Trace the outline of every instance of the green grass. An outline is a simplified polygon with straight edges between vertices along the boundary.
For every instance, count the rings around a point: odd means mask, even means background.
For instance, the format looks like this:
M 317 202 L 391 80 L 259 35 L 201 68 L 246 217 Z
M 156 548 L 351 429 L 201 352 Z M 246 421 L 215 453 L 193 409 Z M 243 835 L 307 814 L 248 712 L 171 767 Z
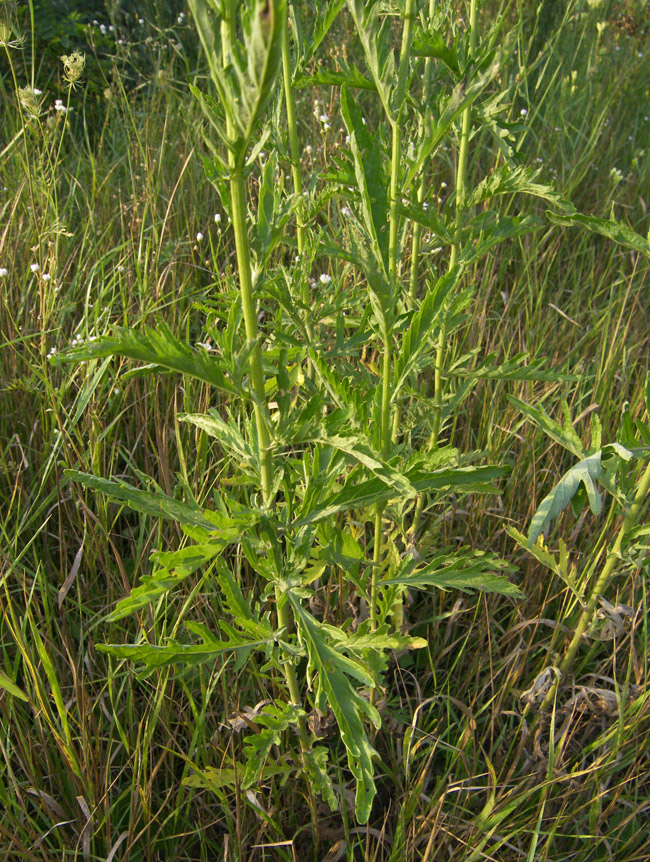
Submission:
M 282 674 L 265 669 L 262 653 L 244 667 L 232 657 L 190 669 L 166 668 L 138 677 L 131 664 L 95 649 L 103 643 L 164 642 L 186 620 L 212 627 L 224 614 L 223 597 L 213 570 L 200 571 L 136 616 L 110 622 L 105 617 L 151 567 L 151 552 L 179 548 L 187 539 L 175 523 L 132 512 L 63 477 L 65 468 L 119 479 L 211 508 L 224 491 L 247 502 L 253 493 L 231 453 L 176 416 L 216 408 L 253 434 L 239 402 L 195 380 L 170 374 L 123 375 L 136 364 L 124 359 L 53 365 L 47 355 L 78 339 L 165 322 L 183 341 L 217 344 L 237 295 L 234 231 L 202 165 L 204 119 L 189 90 L 196 71 L 189 23 L 164 32 L 147 23 L 147 59 L 136 74 L 127 64 L 129 45 L 114 45 L 109 98 L 93 111 L 82 84 L 70 93 L 69 124 L 49 106 L 68 95 L 59 70 L 38 70 L 51 122 L 42 136 L 23 131 L 8 64 L 2 65 L 3 115 L 0 138 L 0 265 L 9 271 L 0 281 L 0 805 L 0 859 L 241 860 L 480 860 L 642 860 L 648 857 L 650 702 L 648 698 L 647 534 L 638 533 L 635 562 L 611 580 L 607 600 L 634 608 L 615 640 L 588 639 L 550 716 L 524 715 L 523 695 L 549 664 L 558 664 L 579 611 L 569 588 L 515 544 L 505 527 L 526 531 L 540 502 L 575 460 L 525 419 L 506 396 L 513 395 L 561 419 L 561 399 L 567 398 L 581 439 L 588 443 L 590 417 L 599 413 L 605 442 L 616 439 L 622 413 L 648 421 L 643 388 L 649 364 L 648 260 L 595 234 L 550 225 L 497 247 L 464 275 L 477 288 L 446 346 L 448 367 L 467 353 L 466 369 L 493 352 L 495 365 L 524 350 L 577 381 L 478 380 L 457 411 L 447 413 L 440 437 L 511 470 L 494 497 L 464 496 L 424 507 L 417 549 L 425 557 L 437 548 L 470 545 L 513 562 L 524 599 L 440 590 L 413 591 L 402 610 L 409 635 L 426 638 L 428 648 L 392 656 L 378 702 L 384 725 L 375 737 L 377 794 L 367 826 L 355 822 L 354 785 L 332 715 L 319 717 L 341 811 L 333 813 L 287 770 L 301 755 L 290 734 L 272 754 L 256 787 L 241 789 L 244 743 L 259 726 L 257 704 L 283 697 Z M 605 2 L 597 7 L 577 2 L 527 70 L 527 34 L 507 59 L 499 86 L 511 88 L 510 121 L 527 111 L 520 149 L 586 215 L 620 218 L 646 237 L 650 191 L 647 159 L 650 25 L 642 6 Z M 357 271 L 317 248 L 318 231 L 347 235 L 346 199 L 335 196 L 310 227 L 313 325 L 322 344 L 336 344 L 335 320 L 345 307 L 356 326 L 367 300 Z M 303 185 L 320 188 L 346 140 L 338 87 L 319 87 L 296 91 Z M 563 514 L 546 541 L 555 552 L 564 537 L 573 563 L 602 565 L 621 523 L 609 499 L 601 516 Z M 353 589 L 332 565 L 323 576 L 312 613 L 337 626 L 363 611 Z M 259 319 L 273 362 L 280 364 L 278 334 L 299 331 L 268 290 Z M 345 9 L 318 54 L 364 61 Z M 430 193 L 446 201 L 455 176 L 456 136 L 452 135 L 428 177 Z M 469 147 L 469 187 L 497 162 L 495 147 L 475 117 L 478 131 Z M 245 596 L 260 598 L 260 580 L 240 545 L 226 556 Z M 413 515 L 408 506 L 390 511 L 382 546 L 398 556 Z M 416 448 L 428 437 L 417 392 L 402 413 L 403 440 Z M 375 340 L 344 362 L 379 387 L 382 355 Z M 288 193 L 291 167 L 279 100 L 270 143 L 279 151 Z M 374 511 L 368 523 L 341 515 L 338 524 L 372 552 Z M 423 257 L 427 271 L 447 263 L 425 231 Z M 13 53 L 19 85 L 30 82 L 30 49 Z M 500 212 L 512 215 L 546 208 L 507 197 Z M 380 109 L 365 92 L 359 99 L 370 123 L 380 123 Z M 316 851 L 309 824 L 313 804 L 322 822 Z M 623 11 L 638 24 L 632 35 L 617 24 Z M 230 784 L 214 780 L 217 769 L 235 770 Z M 430 398 L 434 369 L 428 369 L 422 389 Z M 450 377 L 446 398 L 456 395 L 461 380 Z M 485 22 L 497 11 L 487 2 L 479 13 Z M 317 280 L 322 272 L 334 278 L 327 290 Z M 408 250 L 401 271 L 408 283 Z M 250 189 L 256 203 L 259 172 Z

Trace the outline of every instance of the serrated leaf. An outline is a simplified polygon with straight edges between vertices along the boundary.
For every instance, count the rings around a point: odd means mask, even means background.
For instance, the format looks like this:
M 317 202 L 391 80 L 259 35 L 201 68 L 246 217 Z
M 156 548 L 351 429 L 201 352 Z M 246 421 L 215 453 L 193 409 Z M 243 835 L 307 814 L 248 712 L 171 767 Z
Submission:
M 155 552 L 151 557 L 162 566 L 151 575 L 143 575 L 140 584 L 132 590 L 129 596 L 119 602 L 114 610 L 106 617 L 107 621 L 112 622 L 123 618 L 150 604 L 158 598 L 176 587 L 197 569 L 214 558 L 225 545 L 215 544 L 194 545 L 172 552 Z
M 543 544 L 542 537 L 538 537 L 537 541 L 531 546 L 529 545 L 528 538 L 518 530 L 510 525 L 506 525 L 505 529 L 509 536 L 515 540 L 520 547 L 524 548 L 539 562 L 546 568 L 558 575 L 560 574 L 559 564 L 555 557 Z
M 172 639 L 163 645 L 139 644 L 98 644 L 97 649 L 118 658 L 144 664 L 148 671 L 180 663 L 190 666 L 196 666 L 215 659 L 221 655 L 242 650 L 261 649 L 272 643 L 274 639 L 271 630 L 259 626 L 260 637 L 254 638 L 238 634 L 222 620 L 219 625 L 227 632 L 228 639 L 222 641 L 215 637 L 206 627 L 196 623 L 187 623 L 185 627 L 201 636 L 202 644 L 184 644 Z
M 548 360 L 541 358 L 530 361 L 528 353 L 519 353 L 499 365 L 490 364 L 496 357 L 495 353 L 488 355 L 480 366 L 474 369 L 466 370 L 462 368 L 455 368 L 447 372 L 446 376 L 458 378 L 480 379 L 516 380 L 555 381 L 573 381 L 584 378 L 584 375 L 556 372 L 547 368 Z
M 474 553 L 463 556 L 454 555 L 448 556 L 440 556 L 425 566 L 416 570 L 393 576 L 381 581 L 382 585 L 399 585 L 415 588 L 422 588 L 431 586 L 444 590 L 459 590 L 463 592 L 475 590 L 519 598 L 523 595 L 520 589 L 505 576 L 499 572 L 508 567 L 503 561 L 490 555 Z
M 214 524 L 208 517 L 204 515 L 202 510 L 196 503 L 185 503 L 170 497 L 160 492 L 143 491 L 121 480 L 110 480 L 73 470 L 65 470 L 64 474 L 68 480 L 78 482 L 91 489 L 105 494 L 113 500 L 120 502 L 134 510 L 154 517 L 174 520 L 183 525 L 196 526 L 208 529 L 214 529 Z
M 302 760 L 310 787 L 323 798 L 332 812 L 338 810 L 338 801 L 335 794 L 332 781 L 327 769 L 329 750 L 323 746 L 314 746 L 308 751 L 302 753 Z
M 412 318 L 408 328 L 402 337 L 400 354 L 396 360 L 394 369 L 395 381 L 392 391 L 391 400 L 395 401 L 410 374 L 416 370 L 419 360 L 428 348 L 434 333 L 434 328 L 442 314 L 448 297 L 456 285 L 462 269 L 458 267 L 441 277 L 427 292 L 417 312 Z
M 364 224 L 369 235 L 374 241 L 380 253 L 384 268 L 388 267 L 388 233 L 389 213 L 388 184 L 383 167 L 383 154 L 379 134 L 371 135 L 365 123 L 358 103 L 351 96 L 347 86 L 343 86 L 341 92 L 341 111 L 349 136 L 358 189 L 360 193 Z
M 577 212 L 560 214 L 547 210 L 546 215 L 549 220 L 555 224 L 563 226 L 577 226 L 610 239 L 624 247 L 632 249 L 650 258 L 650 242 L 627 225 L 620 222 L 583 215 Z
M 427 31 L 421 30 L 414 36 L 412 47 L 413 55 L 423 57 L 432 57 L 441 60 L 456 77 L 460 77 L 461 73 L 457 49 L 448 47 L 441 32 L 434 27 Z
M 364 50 L 365 58 L 387 116 L 392 118 L 391 103 L 391 95 L 396 83 L 396 71 L 392 37 L 388 19 L 381 20 L 382 4 L 374 0 L 348 0 L 348 6 Z
M 542 407 L 534 407 L 507 393 L 508 400 L 522 412 L 529 419 L 557 442 L 578 458 L 583 458 L 590 454 L 583 445 L 581 440 L 573 428 L 570 421 L 567 425 L 565 414 L 565 424 L 561 425 L 549 416 Z
M 153 365 L 165 370 L 184 374 L 214 386 L 230 394 L 238 394 L 236 388 L 225 376 L 219 366 L 219 359 L 203 349 L 194 349 L 174 335 L 168 325 L 161 321 L 155 328 L 146 327 L 142 332 L 124 328 L 116 328 L 114 336 L 103 336 L 60 352 L 52 361 L 53 363 L 86 361 L 109 356 L 122 356 Z
M 356 816 L 361 825 L 368 821 L 373 800 L 376 794 L 372 758 L 376 753 L 369 742 L 364 725 L 364 718 L 370 720 L 375 727 L 380 728 L 381 720 L 375 708 L 357 692 L 345 674 L 368 676 L 358 663 L 344 657 L 328 642 L 321 625 L 307 612 L 293 595 L 288 593 L 301 638 L 307 647 L 309 671 L 321 700 L 323 696 L 336 717 L 341 739 L 346 748 L 349 767 L 356 781 Z
M 315 442 L 331 446 L 349 455 L 356 461 L 366 467 L 397 493 L 412 498 L 417 493 L 406 477 L 383 460 L 373 452 L 367 442 L 358 437 L 344 437 L 339 435 L 323 436 L 315 438 Z
M 452 490 L 456 492 L 473 493 L 496 493 L 496 489 L 488 483 L 504 475 L 505 470 L 493 467 L 462 467 L 435 471 L 427 474 L 419 469 L 406 472 L 406 477 L 417 493 L 424 492 Z M 315 509 L 305 513 L 291 525 L 294 527 L 316 522 L 342 511 L 353 509 L 362 509 L 374 504 L 388 502 L 397 498 L 405 499 L 378 479 L 374 478 L 363 482 L 351 481 L 337 494 L 325 501 L 320 501 Z
M 471 105 L 480 94 L 496 76 L 500 68 L 501 54 L 497 52 L 490 56 L 486 57 L 479 72 L 470 81 L 462 80 L 458 83 L 446 101 L 443 109 L 438 119 L 431 122 L 418 146 L 415 157 L 409 166 L 402 188 L 407 191 L 425 163 L 446 136 L 449 129 L 467 107 Z
M 188 414 L 180 413 L 177 420 L 190 423 L 202 430 L 211 437 L 215 438 L 239 460 L 245 464 L 251 466 L 257 465 L 257 458 L 252 448 L 244 439 L 234 422 L 223 420 L 216 409 L 210 408 L 207 414 Z
M 312 75 L 298 74 L 294 79 L 294 88 L 299 89 L 318 86 L 347 86 L 357 89 L 362 89 L 376 92 L 376 87 L 373 81 L 362 73 L 354 64 L 343 64 L 343 71 L 332 70 L 321 68 Z
M 598 516 L 602 508 L 602 502 L 600 494 L 594 484 L 595 480 L 601 479 L 604 474 L 601 458 L 603 450 L 599 451 L 585 458 L 570 468 L 541 503 L 532 519 L 528 534 L 528 548 L 534 546 L 539 536 L 547 530 L 551 522 L 570 504 L 580 485 L 584 484 L 592 513 Z
M 574 210 L 573 206 L 567 201 L 549 184 L 536 182 L 542 171 L 525 165 L 514 167 L 505 163 L 492 174 L 484 178 L 473 190 L 467 201 L 467 206 L 471 207 L 497 196 L 516 193 L 525 194 L 544 199 L 567 211 Z

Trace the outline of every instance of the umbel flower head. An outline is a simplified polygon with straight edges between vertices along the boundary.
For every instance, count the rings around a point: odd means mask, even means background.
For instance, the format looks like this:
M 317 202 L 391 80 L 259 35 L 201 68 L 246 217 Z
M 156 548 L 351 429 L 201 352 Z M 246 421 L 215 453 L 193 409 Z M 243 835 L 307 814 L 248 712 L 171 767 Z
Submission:
M 13 48 L 20 47 L 24 39 L 24 36 L 14 37 L 16 32 L 12 22 L 13 14 L 16 4 L 13 0 L 0 0 L 0 48 Z
M 64 79 L 73 87 L 81 76 L 85 66 L 86 59 L 85 54 L 76 51 L 69 55 L 62 55 L 60 58 L 64 65 Z

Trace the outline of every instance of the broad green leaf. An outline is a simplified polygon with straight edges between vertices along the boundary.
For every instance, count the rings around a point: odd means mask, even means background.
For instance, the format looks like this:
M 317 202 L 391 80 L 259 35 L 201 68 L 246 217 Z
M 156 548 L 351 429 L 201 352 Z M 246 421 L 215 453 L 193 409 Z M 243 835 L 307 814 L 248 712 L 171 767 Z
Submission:
M 344 4 L 346 0 L 330 0 L 325 2 L 321 0 L 316 7 L 317 18 L 315 22 L 310 40 L 304 39 L 301 25 L 296 4 L 289 4 L 289 13 L 291 17 L 292 28 L 298 44 L 298 60 L 296 65 L 303 67 L 308 64 L 326 36 Z
M 421 30 L 413 37 L 412 50 L 415 56 L 436 58 L 442 61 L 458 79 L 461 75 L 457 48 L 449 48 L 446 43 L 442 34 L 439 30 L 433 28 L 429 31 Z
M 406 477 L 417 493 L 436 491 L 452 491 L 460 493 L 496 493 L 496 489 L 489 484 L 492 480 L 502 477 L 506 471 L 496 467 L 460 467 L 434 471 L 430 473 L 423 472 L 420 468 L 405 473 Z M 354 479 L 339 492 L 325 501 L 321 501 L 314 510 L 303 513 L 301 517 L 292 523 L 293 528 L 316 522 L 339 512 L 354 509 L 362 509 L 374 504 L 388 502 L 395 499 L 410 499 L 396 493 L 394 489 L 387 487 L 380 479 L 374 478 L 363 482 L 356 482 Z
M 170 497 L 160 492 L 143 491 L 121 480 L 110 480 L 73 470 L 65 470 L 64 474 L 68 480 L 78 482 L 91 489 L 105 494 L 112 499 L 122 503 L 132 509 L 154 517 L 174 520 L 184 525 L 201 527 L 209 530 L 214 528 L 214 522 L 207 517 L 196 503 L 185 503 Z
M 262 725 L 260 732 L 247 736 L 244 742 L 244 752 L 246 763 L 246 767 L 242 782 L 243 789 L 259 785 L 274 746 L 282 746 L 283 738 L 283 732 L 292 726 L 296 726 L 301 718 L 305 718 L 306 712 L 301 708 L 278 700 L 274 703 L 265 705 L 260 713 L 256 714 L 254 720 L 256 724 Z
M 470 239 L 466 236 L 462 238 L 461 243 L 463 250 L 461 254 L 461 260 L 466 266 L 478 260 L 496 246 L 501 244 L 512 238 L 528 234 L 541 229 L 545 225 L 542 220 L 533 215 L 515 216 L 504 216 L 487 213 L 473 218 L 466 229 Z
M 343 71 L 338 71 L 321 68 L 311 75 L 297 74 L 294 80 L 294 88 L 299 89 L 318 86 L 346 86 L 356 89 L 362 89 L 376 92 L 376 87 L 372 79 L 366 77 L 354 64 L 342 63 Z
M 583 215 L 578 212 L 559 214 L 546 210 L 546 217 L 553 223 L 563 226 L 577 226 L 611 239 L 618 244 L 650 257 L 650 242 L 627 225 L 620 222 Z
M 113 355 L 122 356 L 150 364 L 160 369 L 181 373 L 202 381 L 231 394 L 237 394 L 236 388 L 226 377 L 219 366 L 219 359 L 213 356 L 204 349 L 194 349 L 174 335 L 167 324 L 161 321 L 155 328 L 146 328 L 141 332 L 132 329 L 116 328 L 115 335 L 99 337 L 63 351 L 52 360 L 54 364 L 61 362 L 75 362 L 100 358 Z
M 602 500 L 594 482 L 602 478 L 604 473 L 601 460 L 602 450 L 585 458 L 570 468 L 541 503 L 532 519 L 528 534 L 528 548 L 533 547 L 537 541 L 538 537 L 547 530 L 551 522 L 568 506 L 581 485 L 585 487 L 591 510 L 596 515 L 600 514 L 602 507 Z
M 359 663 L 346 658 L 329 643 L 320 623 L 306 611 L 295 597 L 288 593 L 300 635 L 307 648 L 308 660 L 308 672 L 317 691 L 317 701 L 325 700 L 336 717 L 342 741 L 346 748 L 349 767 L 356 781 L 356 815 L 360 824 L 367 823 L 376 791 L 372 758 L 376 754 L 368 739 L 364 725 L 364 718 L 371 721 L 376 728 L 380 728 L 381 720 L 377 711 L 351 684 L 346 674 L 351 673 L 356 677 L 366 678 L 367 684 L 374 684 L 372 679 Z
M 546 568 L 559 576 L 560 571 L 558 562 L 553 554 L 544 546 L 541 535 L 531 547 L 526 536 L 518 530 L 510 525 L 505 526 L 506 531 L 521 547 L 526 549 L 532 556 Z

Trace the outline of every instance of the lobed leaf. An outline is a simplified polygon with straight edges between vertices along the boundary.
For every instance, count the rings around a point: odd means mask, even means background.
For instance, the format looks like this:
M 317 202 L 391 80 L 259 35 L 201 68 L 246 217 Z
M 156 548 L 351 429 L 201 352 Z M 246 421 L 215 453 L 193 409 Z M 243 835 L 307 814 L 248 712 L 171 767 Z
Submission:
M 159 369 L 180 373 L 202 381 L 230 394 L 238 394 L 236 388 L 226 377 L 219 366 L 219 359 L 209 353 L 203 348 L 195 349 L 175 336 L 167 324 L 161 321 L 155 328 L 148 327 L 141 331 L 124 328 L 116 328 L 114 335 L 98 337 L 61 352 L 52 359 L 52 363 L 85 361 L 110 356 L 122 356 L 150 364 Z

